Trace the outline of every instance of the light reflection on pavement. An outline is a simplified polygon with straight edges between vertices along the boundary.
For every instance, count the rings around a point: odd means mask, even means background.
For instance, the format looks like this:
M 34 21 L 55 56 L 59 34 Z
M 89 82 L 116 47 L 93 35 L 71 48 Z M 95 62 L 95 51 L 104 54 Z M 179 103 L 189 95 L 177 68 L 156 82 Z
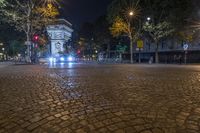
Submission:
M 200 81 L 200 66 L 158 65 L 103 65 L 93 64 L 73 63 L 61 64 L 60 63 L 47 65 L 20 65 L 10 66 L 0 69 L 0 132 L 54 132 L 67 132 L 65 133 L 74 132 L 89 132 L 94 133 L 98 132 L 135 133 L 200 133 L 200 91 L 199 87 Z

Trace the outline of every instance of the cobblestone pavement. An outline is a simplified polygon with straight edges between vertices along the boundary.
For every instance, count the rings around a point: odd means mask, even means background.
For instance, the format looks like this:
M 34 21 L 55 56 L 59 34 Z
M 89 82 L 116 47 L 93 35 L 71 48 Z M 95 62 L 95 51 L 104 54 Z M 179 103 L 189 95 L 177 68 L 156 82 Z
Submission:
M 21 65 L 9 66 L 5 68 L 0 68 L 0 133 L 22 133 L 26 132 L 41 133 L 58 133 L 107 133 L 111 132 L 118 133 L 200 133 L 200 67 L 182 66 L 124 65 L 92 65 L 70 64 L 65 66 L 56 66 L 49 68 L 45 65 L 41 66 L 33 66 Z

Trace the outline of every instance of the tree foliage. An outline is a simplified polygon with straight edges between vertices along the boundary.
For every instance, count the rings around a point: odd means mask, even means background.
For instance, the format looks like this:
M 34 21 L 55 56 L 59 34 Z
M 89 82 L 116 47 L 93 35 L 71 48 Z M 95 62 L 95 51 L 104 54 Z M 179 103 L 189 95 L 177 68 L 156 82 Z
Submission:
M 130 31 L 133 29 L 129 29 L 129 27 L 127 23 L 121 18 L 119 16 L 115 18 L 111 28 L 110 29 L 111 32 L 114 37 L 117 37 L 124 34 L 129 34 L 129 30 Z
M 107 49 L 107 51 L 109 46 L 108 46 L 112 37 L 111 36 L 109 29 L 109 24 L 106 18 L 106 16 L 101 16 L 98 18 L 93 22 L 87 22 L 82 24 L 78 33 L 79 37 L 78 43 L 79 49 L 79 50 L 84 51 L 85 49 L 85 54 L 89 53 L 93 53 L 96 54 L 96 51 L 101 51 Z
M 128 36 L 128 37 L 130 41 L 130 47 L 131 59 L 131 63 L 133 63 L 133 43 L 140 37 L 141 33 L 141 22 L 139 18 L 138 20 L 140 13 L 140 8 L 138 4 L 139 4 L 140 0 L 114 0 L 110 5 L 108 9 L 108 16 L 107 18 L 108 20 L 112 25 L 110 29 L 112 35 L 115 37 L 122 35 Z M 130 11 L 133 12 L 133 15 L 129 15 Z
M 3 21 L 9 24 L 17 30 L 21 32 L 24 32 L 26 36 L 26 41 L 27 49 L 26 53 L 27 61 L 30 62 L 30 59 L 32 52 L 33 48 L 31 48 L 32 43 L 32 39 L 33 35 L 39 31 L 41 33 L 42 30 L 43 32 L 47 24 L 54 22 L 53 21 L 59 13 L 55 5 L 52 4 L 52 0 L 51 3 L 48 3 L 49 0 L 7 0 L 6 6 L 2 7 L 1 8 L 1 16 Z
M 47 6 L 39 7 L 35 9 L 35 11 L 37 14 L 41 14 L 42 17 L 47 18 L 54 18 L 59 15 L 59 11 L 58 10 L 55 6 L 51 4 L 47 4 Z
M 180 29 L 187 24 L 188 17 L 192 15 L 193 9 L 192 1 L 195 1 L 193 0 L 141 0 L 139 4 L 142 9 L 142 14 L 146 17 L 151 17 L 152 22 L 156 24 L 166 21 L 171 23 L 175 30 L 179 30 Z
M 198 11 L 194 11 L 194 5 L 195 1 L 198 3 L 197 0 L 151 0 L 113 0 L 109 6 L 108 9 L 108 21 L 112 23 L 116 17 L 120 15 L 125 13 L 127 14 L 126 10 L 136 9 L 134 8 L 140 9 L 140 13 L 141 19 L 146 20 L 146 17 L 151 17 L 151 20 L 156 24 L 161 22 L 166 21 L 170 22 L 172 26 L 174 26 L 177 30 L 182 28 L 187 22 L 188 18 L 193 12 L 197 12 Z
M 6 44 L 10 42 L 12 40 L 23 40 L 23 39 L 25 36 L 26 35 L 22 32 L 17 31 L 14 29 L 15 28 L 6 23 L 2 22 L 0 25 L 0 30 L 1 28 L 0 33 L 0 42 L 2 42 Z
M 109 45 L 108 47 L 109 44 L 111 39 L 111 35 L 109 29 L 109 24 L 106 18 L 106 16 L 100 16 L 94 23 L 94 40 L 96 44 L 96 45 L 100 51 L 101 50 L 105 48 L 106 46 L 108 51 L 109 47 L 108 49 Z
M 193 39 L 194 41 L 195 36 L 195 32 L 193 31 L 188 31 L 190 30 L 184 31 L 184 30 L 177 33 L 178 37 L 178 39 L 186 43 L 192 43 Z
M 0 0 L 0 7 L 5 6 L 6 2 L 5 0 Z
M 4 8 L 3 13 L 4 21 L 15 27 L 17 30 L 25 32 L 28 35 L 26 36 L 30 36 L 36 32 L 36 30 L 41 30 L 41 28 L 53 20 L 59 13 L 57 9 L 51 4 L 44 5 L 40 3 L 42 2 L 38 0 L 15 0 L 13 1 L 8 1 L 9 4 L 5 7 Z M 42 0 L 44 1 L 46 0 Z
M 82 24 L 79 31 L 79 37 L 82 38 L 83 38 L 87 41 L 92 40 L 90 39 L 94 38 L 94 24 L 90 22 L 86 22 Z
M 158 42 L 163 38 L 168 36 L 175 31 L 174 30 L 174 29 L 169 22 L 163 21 L 165 22 L 161 22 L 157 24 L 149 23 L 148 22 L 144 24 L 145 25 L 143 27 L 144 31 L 148 32 L 151 37 L 154 41 L 155 42 L 157 43 Z
M 115 19 L 119 16 L 123 19 L 127 19 L 127 18 L 129 11 L 134 9 L 135 11 L 135 17 L 139 15 L 139 11 L 138 11 L 140 8 L 139 4 L 140 0 L 113 0 L 109 6 L 108 7 L 108 12 L 107 19 L 109 23 L 113 23 Z
M 156 46 L 155 49 L 155 62 L 158 63 L 159 63 L 158 50 L 159 45 L 159 41 L 165 37 L 166 37 L 173 33 L 174 31 L 174 29 L 169 22 L 163 21 L 165 22 L 160 22 L 156 24 L 154 23 L 152 23 L 146 22 L 143 26 L 144 31 L 148 32 L 149 34 L 153 40 Z
M 9 51 L 7 51 L 9 56 L 17 56 L 18 54 L 22 54 L 23 55 L 26 48 L 24 44 L 23 45 L 23 40 L 10 40 L 9 43 L 8 47 L 7 45 L 8 50 Z

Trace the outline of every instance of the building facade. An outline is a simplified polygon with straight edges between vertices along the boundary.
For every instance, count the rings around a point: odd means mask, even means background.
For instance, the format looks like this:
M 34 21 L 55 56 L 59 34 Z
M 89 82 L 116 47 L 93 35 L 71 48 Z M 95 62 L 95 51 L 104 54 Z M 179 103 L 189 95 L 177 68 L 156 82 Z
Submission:
M 47 26 L 47 31 L 50 38 L 50 55 L 53 56 L 60 56 L 58 55 L 65 52 L 65 49 L 66 51 L 65 45 L 69 40 L 72 36 L 73 29 L 72 28 L 72 24 L 67 21 L 68 20 L 63 19 L 59 19 L 56 23 L 57 24 Z
M 190 43 L 187 43 L 188 45 L 188 49 L 186 50 L 184 50 L 184 45 L 185 43 L 177 40 L 169 39 L 168 40 L 164 40 L 159 43 L 158 52 L 159 50 L 159 61 L 162 63 L 177 63 L 181 61 L 179 60 L 183 60 L 180 62 L 184 62 L 185 54 L 186 54 L 188 63 L 199 63 L 200 61 L 200 40 L 198 39 Z M 140 54 L 140 59 L 141 57 L 142 62 L 148 62 L 151 57 L 155 60 L 155 52 L 156 46 L 154 43 L 144 39 L 144 47 L 140 51 L 137 49 L 137 45 L 134 45 L 134 58 L 137 62 Z

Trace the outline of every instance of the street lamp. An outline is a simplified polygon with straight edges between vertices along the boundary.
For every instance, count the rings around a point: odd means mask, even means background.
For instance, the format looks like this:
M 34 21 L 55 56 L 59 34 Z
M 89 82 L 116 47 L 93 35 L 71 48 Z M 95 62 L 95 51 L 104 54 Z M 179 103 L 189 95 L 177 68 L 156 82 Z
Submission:
M 133 41 L 130 37 L 130 47 L 131 61 L 131 65 L 133 62 Z M 135 15 L 134 11 L 130 11 L 129 14 L 130 17 L 129 22 L 129 28 L 131 28 L 131 18 Z
M 152 19 L 149 17 L 147 17 L 147 21 L 150 21 Z
M 134 14 L 133 10 L 132 12 L 131 10 L 129 13 L 130 16 L 133 16 Z

